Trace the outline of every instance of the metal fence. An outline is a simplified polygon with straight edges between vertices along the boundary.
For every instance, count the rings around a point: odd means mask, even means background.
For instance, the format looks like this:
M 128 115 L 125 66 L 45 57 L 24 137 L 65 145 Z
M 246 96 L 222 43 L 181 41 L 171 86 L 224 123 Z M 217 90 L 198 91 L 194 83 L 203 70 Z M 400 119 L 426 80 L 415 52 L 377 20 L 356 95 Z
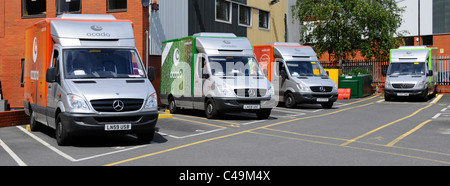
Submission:
M 372 75 L 374 85 L 381 85 L 385 83 L 386 77 L 385 75 L 388 69 L 389 65 L 389 61 L 367 60 L 350 60 L 352 61 L 347 61 L 343 63 L 342 72 L 344 74 L 349 74 L 353 69 L 358 69 L 364 70 L 368 72 Z M 437 58 L 438 72 L 433 72 L 438 74 L 438 85 L 450 85 L 450 56 L 441 56 Z M 320 61 L 323 67 L 327 69 L 339 69 L 339 63 L 330 61 Z
M 438 85 L 450 85 L 450 56 L 439 56 L 438 59 Z
M 352 61 L 347 61 L 343 63 L 342 72 L 344 74 L 348 74 L 352 71 L 356 69 L 364 70 L 368 72 L 372 75 L 373 80 L 373 84 L 379 85 L 380 84 L 384 84 L 385 80 L 385 75 L 387 71 L 389 65 L 389 61 L 367 60 L 350 60 Z M 339 69 L 339 63 L 337 62 L 325 61 L 320 61 L 320 62 L 324 68 L 333 69 Z

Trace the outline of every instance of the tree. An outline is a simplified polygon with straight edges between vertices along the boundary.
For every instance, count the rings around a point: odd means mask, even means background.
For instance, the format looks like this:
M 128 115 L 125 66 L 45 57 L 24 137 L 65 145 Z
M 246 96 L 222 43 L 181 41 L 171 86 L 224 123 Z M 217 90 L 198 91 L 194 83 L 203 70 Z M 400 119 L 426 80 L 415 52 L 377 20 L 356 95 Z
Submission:
M 292 9 L 293 17 L 299 20 L 302 24 L 302 37 L 300 42 L 311 46 L 315 48 L 319 56 L 327 52 L 340 62 L 340 66 L 342 66 L 342 60 L 347 60 L 351 57 L 354 57 L 359 50 L 365 58 L 374 58 L 380 60 L 384 60 L 389 58 L 389 50 L 397 47 L 403 43 L 402 37 L 405 31 L 397 32 L 402 22 L 401 14 L 404 10 L 397 6 L 396 0 L 298 0 Z

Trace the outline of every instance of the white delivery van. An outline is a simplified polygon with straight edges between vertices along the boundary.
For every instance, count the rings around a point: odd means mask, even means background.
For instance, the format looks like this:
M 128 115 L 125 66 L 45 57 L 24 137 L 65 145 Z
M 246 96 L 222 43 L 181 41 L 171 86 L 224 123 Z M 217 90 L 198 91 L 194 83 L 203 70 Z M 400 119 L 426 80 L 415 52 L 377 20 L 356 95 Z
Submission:
M 24 73 L 25 77 L 24 105 L 26 113 L 31 116 L 30 126 L 33 131 L 38 130 L 41 124 L 49 126 L 56 129 L 56 139 L 59 145 L 67 145 L 73 136 L 82 135 L 115 134 L 137 134 L 139 141 L 150 142 L 153 138 L 158 117 L 157 95 L 150 81 L 154 79 L 154 70 L 150 69 L 147 74 L 135 46 L 134 34 L 131 21 L 125 20 L 117 20 L 111 15 L 93 15 L 63 14 L 57 18 L 45 19 L 26 29 L 26 53 Z
M 298 104 L 306 103 L 313 104 L 321 104 L 323 108 L 331 108 L 338 97 L 337 85 L 328 75 L 319 62 L 315 52 L 310 46 L 303 46 L 297 43 L 270 43 L 266 45 L 254 46 L 255 54 L 256 57 L 264 71 L 275 87 L 275 91 L 279 101 L 284 103 L 286 107 L 290 108 L 294 107 Z
M 437 48 L 428 48 L 425 46 L 405 46 L 398 49 L 392 49 L 390 55 L 390 64 L 386 75 L 385 90 L 385 100 L 389 102 L 392 98 L 399 97 L 417 97 L 427 102 L 429 95 L 436 95 L 437 91 L 438 72 L 437 59 Z
M 233 112 L 247 112 L 256 113 L 258 118 L 269 118 L 272 109 L 275 105 L 273 100 L 274 94 L 274 90 L 269 80 L 265 77 L 253 55 L 252 47 L 248 39 L 244 37 L 236 37 L 236 35 L 228 33 L 200 33 L 192 36 L 166 41 L 163 42 L 162 50 L 161 79 L 161 90 L 160 95 L 162 104 L 167 104 L 171 113 L 176 113 L 180 108 L 204 110 L 207 118 L 216 118 L 220 113 Z

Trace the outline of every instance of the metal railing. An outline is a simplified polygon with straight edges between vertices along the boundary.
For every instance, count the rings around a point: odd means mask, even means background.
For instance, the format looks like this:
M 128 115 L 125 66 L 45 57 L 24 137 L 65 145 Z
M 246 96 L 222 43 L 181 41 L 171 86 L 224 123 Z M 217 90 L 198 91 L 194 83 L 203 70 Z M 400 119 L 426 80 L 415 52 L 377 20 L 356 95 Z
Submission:
M 360 69 L 364 70 L 368 72 L 372 75 L 374 85 L 381 85 L 385 83 L 386 77 L 385 75 L 388 69 L 389 65 L 389 61 L 367 60 L 350 60 L 352 61 L 347 61 L 343 63 L 342 72 L 344 74 L 349 74 L 352 70 L 356 69 Z M 437 85 L 450 85 L 450 56 L 438 56 L 437 59 L 438 71 L 433 73 L 438 73 L 438 77 Z M 321 65 L 325 68 L 332 69 L 339 69 L 339 63 L 331 61 L 320 61 Z

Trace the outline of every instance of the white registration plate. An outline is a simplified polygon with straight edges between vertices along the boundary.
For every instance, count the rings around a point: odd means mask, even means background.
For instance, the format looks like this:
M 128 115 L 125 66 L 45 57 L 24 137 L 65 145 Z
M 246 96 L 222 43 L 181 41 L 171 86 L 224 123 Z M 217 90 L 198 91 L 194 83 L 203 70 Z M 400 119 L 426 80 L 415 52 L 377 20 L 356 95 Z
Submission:
M 409 96 L 409 93 L 397 93 L 397 96 L 405 96 L 405 97 Z
M 244 105 L 244 107 L 243 108 L 247 110 L 251 110 L 260 109 L 260 105 Z
M 131 124 L 109 124 L 105 125 L 105 131 L 122 131 L 131 130 Z
M 329 102 L 329 99 L 327 98 L 317 98 L 317 102 Z

